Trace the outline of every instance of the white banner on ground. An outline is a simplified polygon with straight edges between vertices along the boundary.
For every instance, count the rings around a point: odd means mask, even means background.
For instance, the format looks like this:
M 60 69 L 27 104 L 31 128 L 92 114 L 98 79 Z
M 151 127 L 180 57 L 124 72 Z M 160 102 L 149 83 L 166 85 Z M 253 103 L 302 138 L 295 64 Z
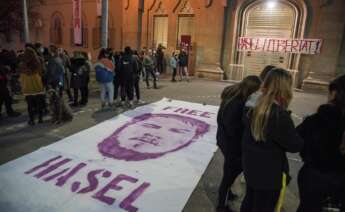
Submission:
M 83 44 L 82 43 L 82 27 L 81 12 L 82 8 L 81 7 L 81 0 L 73 0 L 73 22 L 74 40 L 74 44 L 79 45 Z
M 254 37 L 239 37 L 237 45 L 238 52 L 239 51 L 267 52 L 289 53 L 306 54 L 319 54 L 321 50 L 322 44 L 322 39 L 296 39 L 276 38 Z
M 98 212 L 105 211 L 154 212 L 158 211 L 171 212 L 182 211 L 186 203 L 209 163 L 216 149 L 216 116 L 218 107 L 173 100 L 163 99 L 158 102 L 143 106 L 115 117 L 20 158 L 0 166 L 0 211 L 48 211 L 52 212 L 63 211 L 75 212 L 79 211 Z

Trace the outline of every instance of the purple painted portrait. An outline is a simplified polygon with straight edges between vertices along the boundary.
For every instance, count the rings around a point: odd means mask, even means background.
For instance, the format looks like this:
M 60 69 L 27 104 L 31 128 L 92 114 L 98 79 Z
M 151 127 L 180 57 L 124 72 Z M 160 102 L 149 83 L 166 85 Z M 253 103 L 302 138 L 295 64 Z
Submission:
M 144 114 L 133 118 L 133 120 L 125 124 L 119 128 L 111 135 L 98 144 L 98 148 L 101 154 L 107 157 L 129 161 L 137 161 L 157 158 L 169 153 L 174 152 L 188 146 L 209 131 L 209 125 L 202 121 L 189 117 L 172 114 Z

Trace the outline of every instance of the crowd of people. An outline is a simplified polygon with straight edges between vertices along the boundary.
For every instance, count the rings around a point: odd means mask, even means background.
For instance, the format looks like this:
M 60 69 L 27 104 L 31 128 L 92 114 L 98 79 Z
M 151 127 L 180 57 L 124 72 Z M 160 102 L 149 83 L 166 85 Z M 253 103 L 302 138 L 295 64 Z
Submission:
M 96 80 L 99 84 L 101 92 L 100 98 L 102 108 L 107 106 L 114 107 L 120 106 L 131 107 L 135 104 L 144 103 L 141 99 L 139 82 L 141 77 L 146 84 L 147 89 L 151 89 L 150 82 L 152 81 L 154 89 L 158 89 L 157 83 L 159 75 L 165 71 L 166 66 L 164 52 L 164 48 L 161 44 L 154 50 L 145 48 L 139 52 L 126 47 L 123 52 L 115 52 L 111 48 L 101 49 L 95 64 L 91 64 L 90 56 L 84 52 L 74 52 L 71 57 L 66 50 L 53 45 L 46 47 L 39 43 L 33 44 L 29 43 L 25 45 L 25 49 L 16 52 L 3 49 L 0 53 L 0 116 L 2 105 L 5 104 L 7 115 L 11 117 L 19 116 L 21 114 L 13 110 L 12 105 L 13 101 L 12 94 L 23 94 L 26 100 L 29 117 L 28 125 L 34 125 L 36 115 L 38 118 L 38 123 L 42 123 L 44 115 L 48 113 L 50 104 L 51 104 L 49 94 L 55 93 L 50 91 L 56 91 L 61 100 L 58 101 L 63 101 L 63 96 L 66 94 L 71 107 L 85 106 L 88 102 L 89 91 L 90 73 L 95 70 L 96 76 Z M 188 58 L 185 51 L 181 51 L 180 55 L 172 54 L 175 61 L 173 79 L 175 82 L 176 70 L 179 66 L 182 80 L 182 74 L 188 77 L 187 67 L 188 63 Z M 58 98 L 54 97 L 55 103 Z
M 243 172 L 246 183 L 246 193 L 241 206 L 241 212 L 266 212 L 281 211 L 285 190 L 290 181 L 289 168 L 287 153 L 300 153 L 303 162 L 303 166 L 298 175 L 298 185 L 300 197 L 298 212 L 322 212 L 324 205 L 327 200 L 338 206 L 341 212 L 345 212 L 345 79 L 345 75 L 340 76 L 330 83 L 328 102 L 320 106 L 316 113 L 308 117 L 296 128 L 291 117 L 291 112 L 288 108 L 293 97 L 292 86 L 292 78 L 288 71 L 268 65 L 262 72 L 260 76 L 248 76 L 238 84 L 226 87 L 221 96 L 222 100 L 217 117 L 218 128 L 217 135 L 217 143 L 224 157 L 223 176 L 219 191 L 218 211 L 228 212 L 233 211 L 227 202 L 237 197 L 230 189 L 239 173 Z

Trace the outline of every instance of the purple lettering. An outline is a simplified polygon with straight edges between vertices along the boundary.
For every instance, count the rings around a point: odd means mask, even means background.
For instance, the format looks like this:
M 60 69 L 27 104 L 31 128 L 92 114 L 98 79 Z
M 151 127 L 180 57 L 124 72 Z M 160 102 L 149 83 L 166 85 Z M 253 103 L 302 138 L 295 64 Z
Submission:
M 88 186 L 81 189 L 78 193 L 82 194 L 90 192 L 96 189 L 98 185 L 98 180 L 96 176 L 102 172 L 103 172 L 103 169 L 99 169 L 101 170 L 96 170 L 89 172 L 87 177 L 88 179 L 89 184 Z M 107 171 L 102 174 L 103 177 L 109 177 L 111 174 L 111 172 Z
M 49 166 L 48 167 L 35 175 L 36 178 L 39 178 L 47 174 L 72 160 L 70 159 L 65 159 L 56 163 L 51 165 L 51 162 L 55 161 L 61 158 L 63 156 L 58 156 L 56 157 L 51 159 L 33 168 L 28 171 L 25 172 L 25 174 L 30 174 L 38 170 L 47 166 Z
M 47 177 L 42 180 L 46 181 L 49 181 L 56 178 L 57 177 L 61 175 L 70 169 L 71 168 L 67 168 L 57 173 Z
M 25 174 L 30 174 L 35 171 L 46 166 L 47 166 L 52 162 L 56 160 L 61 158 L 63 156 L 58 156 L 56 157 L 51 159 L 31 169 L 25 172 Z
M 201 112 L 196 110 L 192 110 L 190 111 L 186 114 L 191 115 L 197 116 L 198 114 L 196 113 Z
M 136 183 L 138 180 L 138 179 L 122 174 L 121 174 L 116 177 L 109 183 L 94 195 L 92 197 L 101 201 L 109 205 L 113 204 L 115 200 L 116 199 L 105 195 L 107 191 L 111 190 L 109 189 L 118 190 L 116 191 L 122 190 L 122 187 L 117 185 L 119 184 L 118 183 L 122 181 L 127 181 L 132 183 Z
M 131 212 L 135 212 L 139 209 L 132 205 L 135 200 L 139 198 L 139 197 L 150 185 L 150 183 L 145 182 L 142 184 L 137 188 L 123 200 L 120 204 L 120 208 L 121 208 L 127 211 Z
M 61 187 L 62 186 L 66 183 L 68 179 L 75 175 L 79 170 L 86 166 L 86 164 L 84 163 L 80 163 L 75 167 L 68 173 L 64 176 L 61 176 L 61 177 L 57 179 L 57 181 L 56 185 Z
M 172 109 L 177 107 L 166 106 L 168 107 L 163 108 L 163 110 L 167 110 Z
M 199 116 L 206 118 L 212 118 L 209 116 L 215 113 L 205 112 L 203 113 Z
M 183 108 L 179 108 L 174 111 L 175 112 L 177 113 L 183 110 Z

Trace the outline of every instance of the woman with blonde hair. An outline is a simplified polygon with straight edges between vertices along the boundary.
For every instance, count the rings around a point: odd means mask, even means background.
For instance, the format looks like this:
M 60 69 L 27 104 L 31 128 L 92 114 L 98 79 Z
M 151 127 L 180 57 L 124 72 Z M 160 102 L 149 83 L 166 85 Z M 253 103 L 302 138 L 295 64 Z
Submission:
M 250 95 L 255 92 L 260 88 L 261 80 L 256 76 L 246 76 L 240 83 L 226 87 L 223 91 L 221 96 L 222 100 L 218 113 L 217 120 L 218 125 L 217 136 L 217 143 L 224 157 L 223 176 L 219 189 L 218 205 L 217 210 L 219 212 L 230 212 L 231 210 L 227 205 L 227 199 L 231 200 L 236 196 L 231 192 L 231 187 L 238 175 L 242 172 L 241 153 L 241 140 L 243 129 L 241 122 L 242 114 L 245 103 Z
M 301 151 L 304 142 L 299 136 L 294 126 L 293 122 L 287 109 L 292 98 L 292 79 L 290 74 L 284 69 L 277 68 L 270 70 L 263 83 L 261 88 L 262 94 L 257 100 L 253 107 L 246 108 L 246 111 L 243 116 L 244 131 L 242 139 L 242 160 L 244 176 L 247 184 L 246 195 L 242 203 L 241 212 L 267 212 L 280 211 L 279 207 L 277 208 L 279 198 L 288 180 L 289 167 L 286 152 L 297 152 Z

